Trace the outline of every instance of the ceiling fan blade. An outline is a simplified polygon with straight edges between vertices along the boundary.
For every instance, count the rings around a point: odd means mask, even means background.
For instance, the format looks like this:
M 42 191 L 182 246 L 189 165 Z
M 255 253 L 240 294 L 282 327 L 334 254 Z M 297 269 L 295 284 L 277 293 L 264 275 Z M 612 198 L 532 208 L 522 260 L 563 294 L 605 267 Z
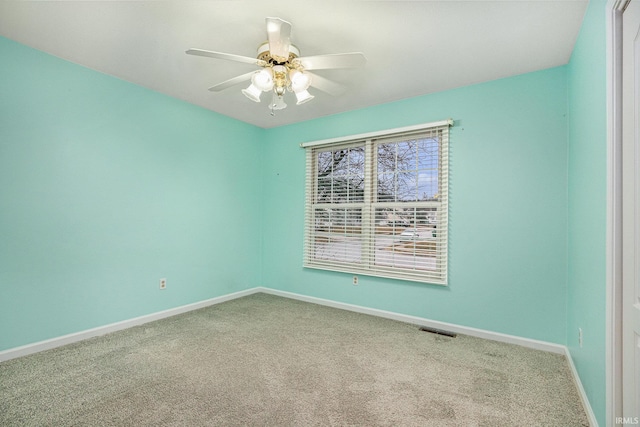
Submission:
M 248 73 L 240 75 L 215 85 L 209 88 L 208 90 L 214 92 L 218 92 L 246 81 L 249 81 L 255 72 L 253 71 Z
M 316 74 L 304 71 L 306 75 L 307 73 L 311 78 L 311 86 L 319 90 L 327 93 L 334 96 L 338 96 L 343 94 L 347 90 L 346 86 L 332 81 Z
M 270 55 L 277 61 L 284 62 L 289 59 L 291 25 L 290 23 L 279 18 L 269 18 L 265 18 L 266 24 Z
M 302 57 L 295 59 L 294 62 L 298 62 L 303 66 L 305 70 L 332 69 L 337 68 L 356 68 L 362 66 L 366 63 L 366 58 L 361 52 L 354 52 L 352 53 L 332 54 Z
M 213 58 L 245 63 L 262 66 L 265 62 L 255 58 L 225 53 L 192 48 L 186 51 L 187 54 Z

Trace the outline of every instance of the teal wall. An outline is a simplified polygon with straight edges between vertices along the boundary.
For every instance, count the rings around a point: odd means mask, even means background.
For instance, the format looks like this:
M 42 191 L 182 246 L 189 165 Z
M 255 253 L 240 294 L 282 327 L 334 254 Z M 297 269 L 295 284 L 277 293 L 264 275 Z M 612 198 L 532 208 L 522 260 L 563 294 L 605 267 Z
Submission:
M 592 407 L 600 425 L 605 426 L 605 409 L 606 305 L 606 213 L 607 191 L 606 52 L 606 19 L 605 2 L 601 0 L 590 2 L 568 69 L 569 92 L 568 101 L 570 114 L 569 118 L 568 191 L 569 210 L 568 247 L 569 251 L 567 313 L 568 318 L 566 342 L 571 354 Z M 583 349 L 578 346 L 578 327 L 583 329 Z
M 566 66 L 378 106 L 268 130 L 264 164 L 263 285 L 271 288 L 535 339 L 563 344 L 566 338 L 567 210 L 567 166 Z M 305 156 L 298 143 L 454 118 L 456 124 L 451 131 L 450 240 L 449 287 L 361 276 L 359 286 L 351 285 L 351 275 L 302 268 Z
M 260 223 L 253 220 L 260 211 L 260 161 L 263 130 L 70 63 L 0 37 L 0 277 L 0 350 L 27 344 L 198 301 L 260 285 Z M 159 291 L 159 278 L 168 279 L 168 289 Z

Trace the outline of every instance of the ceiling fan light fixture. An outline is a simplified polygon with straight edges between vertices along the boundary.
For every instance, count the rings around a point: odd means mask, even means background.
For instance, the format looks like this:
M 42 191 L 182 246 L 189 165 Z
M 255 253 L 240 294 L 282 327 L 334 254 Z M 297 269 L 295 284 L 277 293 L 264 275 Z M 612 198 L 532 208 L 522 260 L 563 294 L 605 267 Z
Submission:
M 253 75 L 251 80 L 253 86 L 262 91 L 267 92 L 273 89 L 274 83 L 273 77 L 270 69 L 264 68 Z
M 260 89 L 258 89 L 253 83 L 247 88 L 242 90 L 242 92 L 246 97 L 255 102 L 260 102 L 260 96 L 262 92 Z
M 281 96 L 278 95 L 274 92 L 271 105 L 270 106 L 271 110 L 281 110 L 287 107 L 287 105 L 284 101 L 284 97 L 280 95 Z
M 292 69 L 289 76 L 291 84 L 291 89 L 296 93 L 300 92 L 305 91 L 310 87 L 311 83 L 311 76 L 303 72 L 296 69 Z
M 297 101 L 296 105 L 300 105 L 305 103 L 313 99 L 315 97 L 306 90 L 302 90 L 302 91 L 295 92 L 296 97 Z

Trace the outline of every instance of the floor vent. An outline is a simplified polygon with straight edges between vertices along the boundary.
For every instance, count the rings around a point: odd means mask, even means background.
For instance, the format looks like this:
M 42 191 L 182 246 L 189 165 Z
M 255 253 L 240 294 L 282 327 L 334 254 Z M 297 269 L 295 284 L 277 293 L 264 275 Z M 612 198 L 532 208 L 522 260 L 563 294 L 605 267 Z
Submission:
M 458 335 L 455 333 L 451 332 L 434 328 L 426 327 L 420 327 L 420 331 L 422 331 L 450 337 L 454 338 Z

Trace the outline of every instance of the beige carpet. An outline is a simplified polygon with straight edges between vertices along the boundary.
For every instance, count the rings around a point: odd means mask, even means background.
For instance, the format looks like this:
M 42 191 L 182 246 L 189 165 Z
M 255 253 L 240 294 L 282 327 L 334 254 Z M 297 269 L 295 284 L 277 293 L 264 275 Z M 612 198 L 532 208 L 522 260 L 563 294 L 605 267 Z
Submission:
M 0 363 L 0 426 L 344 426 L 584 426 L 588 424 L 566 361 L 562 356 L 462 335 L 452 338 L 430 334 L 413 325 L 263 294 L 254 295 L 60 348 Z

